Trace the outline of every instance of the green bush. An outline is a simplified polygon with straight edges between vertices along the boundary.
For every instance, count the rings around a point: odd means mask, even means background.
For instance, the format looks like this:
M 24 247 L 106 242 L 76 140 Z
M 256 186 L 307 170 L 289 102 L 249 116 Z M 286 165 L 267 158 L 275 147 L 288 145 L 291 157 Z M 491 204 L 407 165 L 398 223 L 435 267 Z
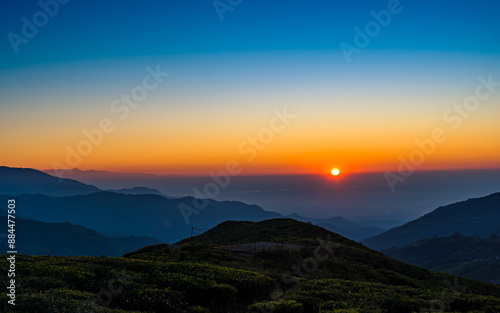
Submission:
M 177 291 L 174 291 L 168 288 L 163 289 L 151 288 L 142 289 L 140 286 L 136 286 L 130 285 L 121 292 L 116 294 L 110 304 L 110 307 L 119 308 L 126 310 L 137 310 L 149 312 L 172 312 L 170 313 L 182 312 L 185 307 L 185 300 L 182 293 Z
M 188 308 L 187 312 L 190 313 L 210 313 L 210 310 L 206 308 L 199 306 L 192 306 Z
M 96 296 L 93 294 L 74 290 L 60 289 L 54 289 L 38 293 L 23 294 L 18 296 L 16 302 L 16 310 L 21 312 L 46 313 L 71 313 L 78 312 L 81 303 L 87 299 L 94 297 Z
M 285 313 L 304 313 L 302 304 L 292 300 L 278 300 L 280 301 L 275 301 L 263 302 L 257 303 L 248 307 L 249 312 L 256 312 Z

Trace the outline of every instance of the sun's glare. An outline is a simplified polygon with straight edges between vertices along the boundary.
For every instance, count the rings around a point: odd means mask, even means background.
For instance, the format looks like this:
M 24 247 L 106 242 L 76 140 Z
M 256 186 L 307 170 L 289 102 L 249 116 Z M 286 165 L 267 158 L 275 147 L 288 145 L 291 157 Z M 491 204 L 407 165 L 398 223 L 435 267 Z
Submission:
M 335 176 L 339 175 L 340 172 L 339 169 L 335 168 L 331 170 L 331 174 Z

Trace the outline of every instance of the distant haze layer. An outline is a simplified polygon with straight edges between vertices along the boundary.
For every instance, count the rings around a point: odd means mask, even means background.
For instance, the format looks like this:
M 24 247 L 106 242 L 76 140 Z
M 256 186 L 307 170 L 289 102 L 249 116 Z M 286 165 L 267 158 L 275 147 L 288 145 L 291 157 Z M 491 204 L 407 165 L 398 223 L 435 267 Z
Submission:
M 297 213 L 303 216 L 326 218 L 339 215 L 352 220 L 392 220 L 403 222 L 417 218 L 443 205 L 500 191 L 500 170 L 463 170 L 459 171 L 433 171 L 415 172 L 402 183 L 395 184 L 393 193 L 389 187 L 383 173 L 362 173 L 330 177 L 322 175 L 294 175 L 248 176 L 214 177 L 197 177 L 121 174 L 105 172 L 77 171 L 64 175 L 86 183 L 95 185 L 101 189 L 126 188 L 141 186 L 157 189 L 169 196 L 184 196 L 189 195 L 201 198 L 212 198 L 216 200 L 235 200 L 258 205 L 267 210 L 287 214 Z

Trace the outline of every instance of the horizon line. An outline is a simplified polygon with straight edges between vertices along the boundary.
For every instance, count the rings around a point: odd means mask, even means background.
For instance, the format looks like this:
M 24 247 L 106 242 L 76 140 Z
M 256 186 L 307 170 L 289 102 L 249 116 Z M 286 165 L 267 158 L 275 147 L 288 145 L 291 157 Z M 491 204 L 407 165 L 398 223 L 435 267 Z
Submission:
M 84 170 L 77 168 L 71 169 L 62 169 L 59 171 L 72 171 L 76 170 L 82 172 L 93 172 L 111 174 L 136 175 L 164 177 L 189 177 L 193 178 L 198 177 L 210 177 L 210 173 L 202 174 L 160 174 L 152 172 L 131 172 L 113 171 L 101 169 L 92 169 Z M 321 172 L 311 172 L 307 173 L 301 172 L 303 173 L 266 173 L 246 174 L 230 175 L 233 176 L 331 176 L 330 172 L 319 173 Z M 472 171 L 495 171 L 500 170 L 500 167 L 496 168 L 464 168 L 442 169 L 428 169 L 416 170 L 413 172 L 449 172 Z M 350 175 L 365 174 L 383 174 L 392 171 L 354 171 L 352 172 L 342 172 L 339 177 Z M 56 171 L 53 169 L 43 169 L 30 167 L 1 165 L 0 167 L 31 169 L 46 173 Z

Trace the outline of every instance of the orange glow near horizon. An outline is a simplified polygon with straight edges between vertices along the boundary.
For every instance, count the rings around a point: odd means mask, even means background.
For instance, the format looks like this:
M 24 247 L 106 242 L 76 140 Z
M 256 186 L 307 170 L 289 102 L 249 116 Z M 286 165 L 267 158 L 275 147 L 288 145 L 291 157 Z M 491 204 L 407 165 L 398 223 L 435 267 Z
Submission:
M 325 174 L 331 176 L 332 164 L 343 171 L 339 176 L 349 173 L 396 171 L 402 159 L 408 160 L 424 153 L 424 161 L 416 166 L 415 170 L 487 169 L 500 168 L 500 146 L 497 139 L 500 134 L 498 95 L 492 96 L 455 129 L 441 117 L 452 106 L 448 100 L 429 98 L 408 99 L 406 95 L 395 92 L 393 99 L 347 94 L 299 95 L 293 99 L 269 99 L 265 94 L 250 100 L 230 95 L 219 103 L 212 99 L 208 107 L 196 106 L 180 98 L 174 110 L 162 101 L 161 95 L 133 111 L 126 120 L 120 120 L 106 105 L 93 113 L 86 112 L 86 107 L 66 109 L 60 102 L 61 113 L 51 115 L 41 108 L 50 104 L 45 100 L 40 102 L 40 107 L 32 111 L 18 111 L 0 116 L 0 124 L 7 130 L 0 133 L 0 165 L 32 168 L 44 170 L 53 168 L 54 163 L 60 168 L 78 168 L 84 170 L 104 170 L 118 172 L 175 175 L 205 176 L 223 170 L 229 161 L 236 160 L 242 169 L 241 175 L 292 174 Z M 99 144 L 90 144 L 88 132 L 96 129 L 103 118 L 112 119 L 114 131 L 92 138 Z M 432 145 L 432 152 L 422 153 L 421 142 L 428 142 L 435 128 L 443 129 L 446 140 Z M 275 110 L 284 109 L 295 117 L 286 123 L 276 120 Z M 24 127 L 17 126 L 16 121 L 23 119 Z M 71 122 L 64 119 L 65 115 L 74 117 Z
M 310 140 L 297 141 L 293 130 L 288 133 L 277 134 L 275 140 L 260 151 L 255 150 L 255 157 L 249 152 L 243 155 L 237 151 L 241 141 L 231 140 L 225 144 L 208 138 L 199 144 L 188 144 L 188 142 L 198 142 L 193 138 L 187 138 L 185 143 L 173 140 L 168 144 L 156 144 L 170 140 L 156 137 L 146 140 L 130 136 L 126 138 L 112 134 L 105 138 L 102 145 L 93 148 L 90 154 L 77 159 L 64 148 L 69 145 L 71 151 L 75 151 L 77 144 L 63 144 L 68 141 L 63 138 L 59 142 L 53 141 L 44 145 L 34 142 L 26 146 L 30 139 L 3 141 L 4 148 L 0 160 L 0 165 L 16 167 L 28 167 L 43 170 L 51 169 L 56 161 L 60 168 L 78 168 L 82 170 L 102 170 L 129 173 L 148 173 L 162 175 L 208 176 L 210 172 L 217 172 L 225 169 L 228 162 L 235 160 L 242 169 L 241 175 L 296 174 L 317 174 L 328 173 L 332 178 L 332 159 L 338 169 L 342 169 L 342 175 L 348 173 L 396 171 L 402 159 L 408 161 L 412 155 L 419 151 L 409 135 L 406 140 L 382 141 L 379 147 L 370 147 L 371 143 L 358 139 L 351 144 L 364 145 L 365 149 L 357 149 L 344 145 L 344 149 L 338 149 L 322 151 L 319 143 L 312 145 Z M 448 141 L 435 147 L 435 152 L 427 157 L 421 165 L 415 166 L 415 170 L 490 169 L 500 167 L 500 148 L 496 143 L 498 138 L 492 137 L 478 141 L 471 137 L 461 140 L 451 137 Z

